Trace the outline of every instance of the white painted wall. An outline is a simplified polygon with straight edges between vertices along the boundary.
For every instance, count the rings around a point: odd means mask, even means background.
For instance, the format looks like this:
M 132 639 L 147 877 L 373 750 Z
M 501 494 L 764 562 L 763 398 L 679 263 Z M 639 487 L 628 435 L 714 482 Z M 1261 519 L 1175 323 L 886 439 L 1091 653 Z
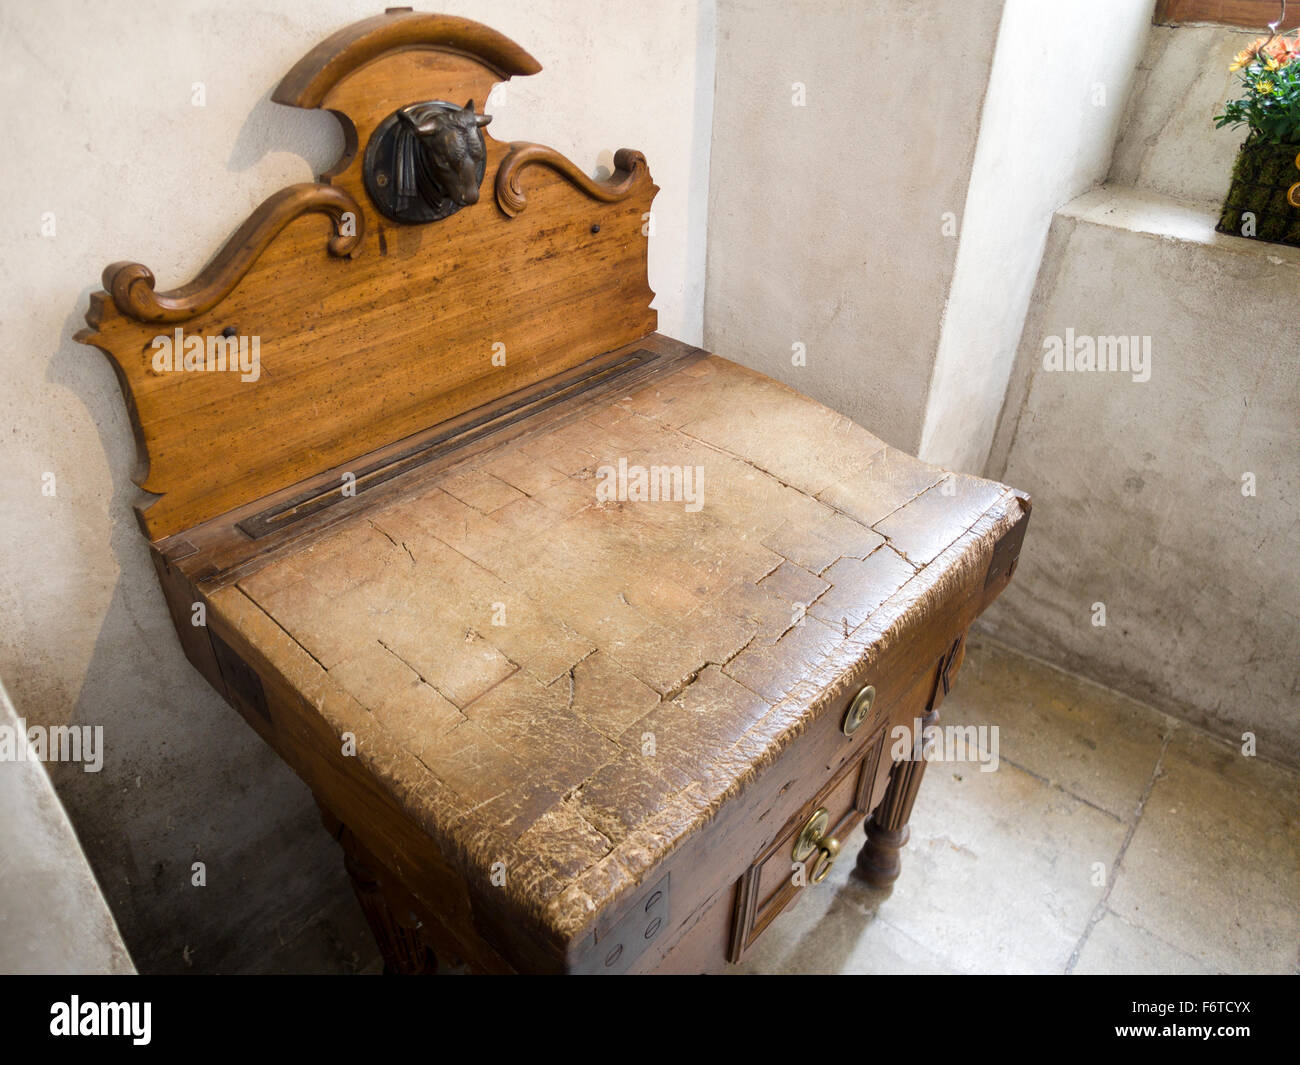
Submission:
M 128 478 L 137 457 L 119 389 L 104 356 L 71 340 L 104 265 L 124 258 L 147 264 L 163 289 L 188 281 L 259 202 L 286 184 L 311 179 L 332 164 L 342 145 L 334 118 L 270 103 L 269 92 L 294 62 L 335 29 L 382 11 L 380 0 L 134 0 L 129 5 L 46 0 L 0 6 L 0 79 L 7 100 L 0 122 L 6 158 L 0 189 L 6 212 L 0 268 L 5 344 L 0 361 L 0 666 L 19 712 L 34 723 L 77 721 L 105 725 L 107 760 L 102 774 L 53 774 L 142 969 L 237 966 L 264 948 L 270 923 L 311 904 L 313 881 L 339 862 L 302 789 L 183 659 L 130 507 L 139 494 Z M 701 339 L 706 196 L 713 77 L 714 13 L 710 0 L 645 0 L 635 5 L 592 5 L 566 0 L 440 0 L 435 8 L 492 25 L 536 55 L 544 71 L 512 82 L 491 126 L 494 137 L 548 142 L 591 171 L 625 145 L 643 150 L 660 187 L 649 265 L 662 330 L 692 342 Z M 205 894 L 189 888 L 187 869 L 199 851 L 215 871 Z M 206 107 L 191 106 L 192 84 L 206 85 Z M 55 498 L 40 494 L 46 472 L 58 478 Z M 55 217 L 56 236 L 40 235 L 45 213 Z
M 1054 210 L 1106 177 L 1136 68 L 1150 30 L 1153 0 L 1006 0 L 960 230 L 960 242 L 930 386 L 920 447 L 920 457 L 946 467 L 976 473 L 984 471 Z

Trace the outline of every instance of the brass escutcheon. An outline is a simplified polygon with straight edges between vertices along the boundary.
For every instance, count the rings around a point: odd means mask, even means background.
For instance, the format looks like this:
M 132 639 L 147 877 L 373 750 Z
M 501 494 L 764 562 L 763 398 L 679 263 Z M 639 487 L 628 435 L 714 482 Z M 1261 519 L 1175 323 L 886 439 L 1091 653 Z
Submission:
M 819 807 L 810 817 L 796 838 L 792 852 L 793 860 L 799 864 L 816 853 L 809 879 L 810 883 L 821 883 L 829 874 L 841 847 L 840 842 L 827 834 L 829 826 L 829 813 L 825 807 Z
M 842 731 L 847 736 L 852 736 L 868 717 L 876 696 L 876 689 L 871 685 L 866 685 L 859 691 L 850 704 L 844 718 L 842 725 Z

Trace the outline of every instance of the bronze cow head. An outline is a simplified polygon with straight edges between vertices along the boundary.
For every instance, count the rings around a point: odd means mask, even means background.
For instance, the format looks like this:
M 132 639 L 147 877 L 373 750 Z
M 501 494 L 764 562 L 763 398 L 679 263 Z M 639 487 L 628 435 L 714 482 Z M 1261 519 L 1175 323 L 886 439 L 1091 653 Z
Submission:
M 416 139 L 415 177 L 420 194 L 430 205 L 446 198 L 461 207 L 477 203 L 485 156 L 485 145 L 479 129 L 492 121 L 490 116 L 476 114 L 472 99 L 462 109 L 453 109 L 427 104 L 412 105 L 397 112 L 399 120 Z
M 367 147 L 364 170 L 365 186 L 382 213 L 397 222 L 415 224 L 438 220 L 478 201 L 479 189 L 486 171 L 486 142 L 481 129 L 491 121 L 490 116 L 476 114 L 473 99 L 461 107 L 449 102 L 434 100 L 409 105 L 394 112 L 380 124 Z

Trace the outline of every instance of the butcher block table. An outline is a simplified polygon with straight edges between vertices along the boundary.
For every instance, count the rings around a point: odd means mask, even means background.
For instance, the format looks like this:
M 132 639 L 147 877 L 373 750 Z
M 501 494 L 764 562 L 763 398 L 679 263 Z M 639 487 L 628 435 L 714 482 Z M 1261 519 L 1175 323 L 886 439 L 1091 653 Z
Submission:
M 336 33 L 289 72 L 274 99 L 336 112 L 348 133 L 344 160 L 319 183 L 293 186 L 264 203 L 193 283 L 164 294 L 138 263 L 109 266 L 79 338 L 106 351 L 118 370 L 143 455 L 141 519 L 184 650 L 197 668 L 313 790 L 391 972 L 432 972 L 437 956 L 486 972 L 701 972 L 739 960 L 781 911 L 827 876 L 849 831 L 869 819 L 856 871 L 878 887 L 893 882 L 925 762 L 893 737 L 894 726 L 933 725 L 962 660 L 964 633 L 1012 576 L 1028 517 L 1028 498 L 1000 484 L 936 469 L 888 446 L 846 418 L 741 365 L 658 334 L 645 273 L 647 219 L 655 189 L 640 153 L 620 151 L 613 174 L 599 182 L 546 147 L 492 140 L 476 107 L 498 80 L 540 69 L 514 42 L 468 20 L 394 10 Z M 157 336 L 259 340 L 258 374 L 159 362 Z

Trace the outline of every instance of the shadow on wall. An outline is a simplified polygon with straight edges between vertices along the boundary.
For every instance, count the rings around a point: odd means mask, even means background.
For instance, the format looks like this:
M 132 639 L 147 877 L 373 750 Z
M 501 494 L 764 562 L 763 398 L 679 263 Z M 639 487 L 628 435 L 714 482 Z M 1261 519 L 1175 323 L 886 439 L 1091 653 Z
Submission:
M 272 102 L 271 95 L 276 85 L 271 84 L 259 98 L 237 134 L 227 161 L 227 170 L 232 173 L 249 170 L 268 154 L 289 154 L 301 156 L 311 164 L 314 174 L 318 176 L 335 165 L 345 150 L 346 145 L 340 121 L 332 112 L 297 108 Z
M 310 930 L 327 941 L 312 956 L 331 961 L 330 971 L 346 971 L 354 959 L 329 955 L 342 942 L 326 922 L 312 921 L 313 914 L 351 895 L 339 853 L 322 826 L 310 792 L 185 660 L 131 506 L 144 494 L 130 481 L 131 448 L 124 445 L 112 405 L 123 403 L 111 372 L 87 373 L 86 359 L 108 371 L 108 358 L 73 341 L 91 289 L 82 291 L 47 368 L 46 379 L 79 395 L 97 425 L 113 482 L 106 535 L 120 571 L 67 724 L 103 727 L 104 759 L 100 772 L 86 772 L 79 763 L 50 763 L 48 769 L 140 972 L 234 972 L 266 968 L 268 956 Z M 194 862 L 203 862 L 205 886 L 195 885 Z

